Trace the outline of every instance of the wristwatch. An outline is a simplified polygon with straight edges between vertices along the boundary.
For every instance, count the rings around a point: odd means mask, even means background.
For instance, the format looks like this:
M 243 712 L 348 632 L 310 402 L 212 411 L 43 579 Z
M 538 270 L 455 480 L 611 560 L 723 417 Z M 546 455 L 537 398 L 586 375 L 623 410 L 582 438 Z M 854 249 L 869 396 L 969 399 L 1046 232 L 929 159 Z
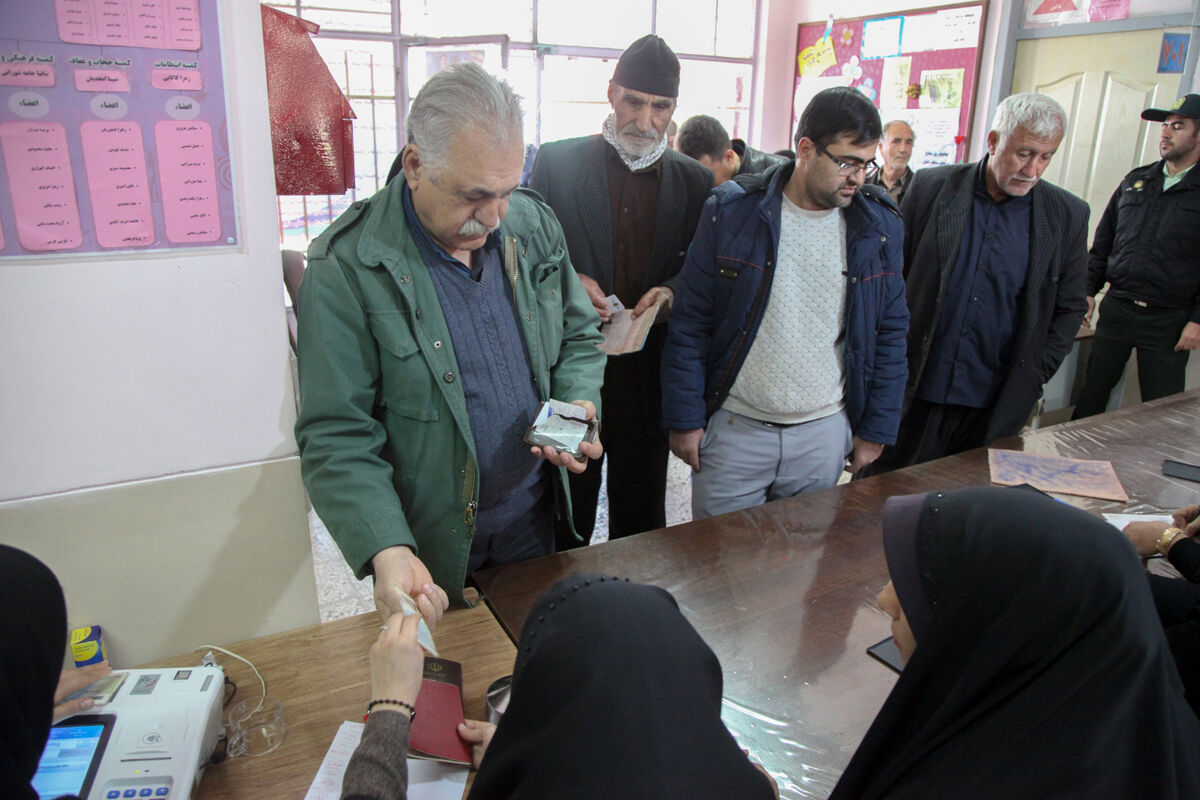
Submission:
M 1156 550 L 1165 557 L 1170 549 L 1177 540 L 1186 536 L 1186 535 L 1180 528 L 1171 526 L 1165 529 L 1159 538 L 1156 544 Z

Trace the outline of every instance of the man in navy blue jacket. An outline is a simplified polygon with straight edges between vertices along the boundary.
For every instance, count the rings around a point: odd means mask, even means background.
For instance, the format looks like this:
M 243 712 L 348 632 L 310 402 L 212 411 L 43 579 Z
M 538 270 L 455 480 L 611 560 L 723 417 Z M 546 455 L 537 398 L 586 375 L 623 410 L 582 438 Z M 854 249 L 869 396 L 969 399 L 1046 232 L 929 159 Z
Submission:
M 882 130 L 877 110 L 858 90 L 841 87 L 818 92 L 801 117 L 796 140 L 797 160 L 758 176 L 743 176 L 719 186 L 706 204 L 679 280 L 662 366 L 663 412 L 672 451 L 693 468 L 693 515 L 702 518 L 834 485 L 847 463 L 853 474 L 872 462 L 896 437 L 907 373 L 905 346 L 908 318 L 902 274 L 903 225 L 895 205 L 882 189 L 862 185 Z

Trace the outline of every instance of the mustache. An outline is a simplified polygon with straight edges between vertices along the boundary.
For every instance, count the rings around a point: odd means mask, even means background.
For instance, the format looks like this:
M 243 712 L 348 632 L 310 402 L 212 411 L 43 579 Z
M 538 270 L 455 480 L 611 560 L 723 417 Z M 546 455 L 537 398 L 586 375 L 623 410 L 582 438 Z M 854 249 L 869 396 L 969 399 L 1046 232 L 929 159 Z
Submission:
M 471 218 L 462 225 L 457 232 L 459 236 L 474 237 L 488 235 L 498 228 L 490 227 L 480 222 L 476 218 Z
M 626 125 L 620 132 L 622 136 L 628 136 L 656 141 L 660 138 L 660 134 L 656 131 L 643 131 L 638 128 L 635 123 L 631 122 Z

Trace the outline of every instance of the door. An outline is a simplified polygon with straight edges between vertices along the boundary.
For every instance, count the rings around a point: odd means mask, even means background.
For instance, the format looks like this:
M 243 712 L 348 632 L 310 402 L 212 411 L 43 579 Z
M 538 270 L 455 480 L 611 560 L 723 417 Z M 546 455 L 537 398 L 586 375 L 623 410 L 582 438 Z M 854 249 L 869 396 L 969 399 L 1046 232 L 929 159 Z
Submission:
M 1011 92 L 1036 91 L 1058 99 L 1068 113 L 1068 131 L 1044 177 L 1082 197 L 1090 205 L 1089 243 L 1110 198 L 1126 173 L 1137 166 L 1157 161 L 1160 123 L 1141 120 L 1140 112 L 1147 107 L 1168 108 L 1178 95 L 1180 75 L 1156 73 L 1164 32 L 1189 33 L 1187 27 L 1025 40 L 1017 43 Z M 1082 380 L 1082 370 L 1076 370 L 1076 353 L 1072 353 L 1046 389 L 1047 409 L 1066 404 Z M 1136 378 L 1136 361 L 1132 359 L 1122 382 L 1114 390 L 1109 409 L 1140 402 Z M 1200 386 L 1200 357 L 1192 357 L 1189 364 L 1186 388 Z

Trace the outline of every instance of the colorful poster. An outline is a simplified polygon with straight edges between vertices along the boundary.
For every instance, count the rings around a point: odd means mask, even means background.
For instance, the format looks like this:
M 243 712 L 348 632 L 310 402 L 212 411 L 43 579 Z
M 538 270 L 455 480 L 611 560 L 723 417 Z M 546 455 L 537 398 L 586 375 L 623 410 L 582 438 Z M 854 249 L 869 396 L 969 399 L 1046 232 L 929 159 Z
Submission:
M 1130 0 L 1091 0 L 1088 4 L 1088 20 L 1092 22 L 1125 19 L 1129 17 L 1130 9 Z
M 57 254 L 225 246 L 238 244 L 217 7 L 218 0 L 46 0 L 39 2 L 0 2 L 0 125 L 6 131 L 0 163 L 0 228 L 8 233 L 0 242 L 0 260 L 54 250 Z M 19 155 L 33 140 L 56 179 L 35 185 L 55 186 L 32 196 L 28 160 Z
M 906 109 L 908 104 L 908 97 L 907 93 L 911 71 L 911 56 L 884 59 L 881 79 L 878 105 L 882 110 L 897 109 Z
M 937 69 L 935 70 L 924 70 L 921 74 L 921 85 L 920 108 L 957 108 L 961 106 L 963 94 L 964 69 Z

